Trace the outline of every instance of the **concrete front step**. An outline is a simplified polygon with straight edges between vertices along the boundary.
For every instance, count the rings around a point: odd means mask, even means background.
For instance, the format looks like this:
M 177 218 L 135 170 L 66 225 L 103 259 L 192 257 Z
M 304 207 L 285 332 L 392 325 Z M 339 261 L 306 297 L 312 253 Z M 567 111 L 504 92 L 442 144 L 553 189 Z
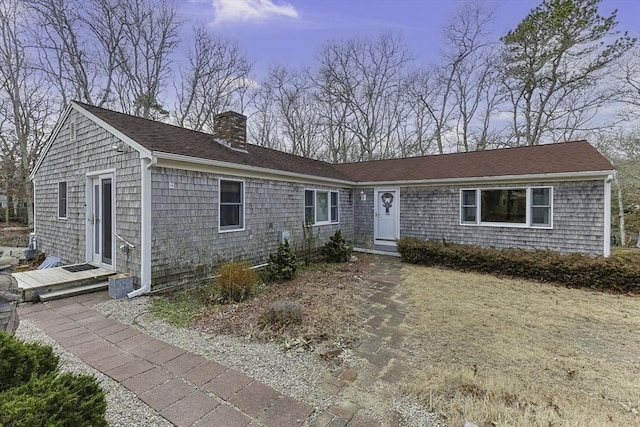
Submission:
M 53 291 L 38 295 L 40 302 L 45 302 L 79 295 L 106 290 L 108 287 L 108 282 L 101 282 L 93 284 L 83 285 L 65 288 L 57 291 Z

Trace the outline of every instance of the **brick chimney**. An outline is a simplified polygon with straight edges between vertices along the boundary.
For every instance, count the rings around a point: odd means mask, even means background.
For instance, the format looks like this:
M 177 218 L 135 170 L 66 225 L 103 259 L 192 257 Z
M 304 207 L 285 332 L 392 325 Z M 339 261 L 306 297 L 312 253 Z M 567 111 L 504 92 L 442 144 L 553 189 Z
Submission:
M 224 145 L 236 150 L 246 151 L 246 126 L 247 118 L 245 115 L 232 111 L 228 111 L 219 114 L 214 117 L 214 128 L 213 135 L 216 140 Z

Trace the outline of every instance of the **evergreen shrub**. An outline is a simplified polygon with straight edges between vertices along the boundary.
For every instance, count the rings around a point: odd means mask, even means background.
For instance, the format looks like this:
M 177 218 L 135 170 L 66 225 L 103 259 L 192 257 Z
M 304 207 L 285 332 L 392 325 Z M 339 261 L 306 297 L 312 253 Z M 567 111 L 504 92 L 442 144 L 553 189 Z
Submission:
M 272 282 L 282 282 L 291 280 L 295 277 L 298 267 L 296 257 L 287 240 L 285 242 L 278 245 L 276 253 L 270 254 L 267 269 L 267 279 Z
M 347 245 L 345 238 L 341 235 L 341 230 L 337 230 L 330 238 L 328 242 L 321 248 L 322 255 L 327 262 L 336 263 L 345 262 L 350 259 L 353 249 L 352 247 Z

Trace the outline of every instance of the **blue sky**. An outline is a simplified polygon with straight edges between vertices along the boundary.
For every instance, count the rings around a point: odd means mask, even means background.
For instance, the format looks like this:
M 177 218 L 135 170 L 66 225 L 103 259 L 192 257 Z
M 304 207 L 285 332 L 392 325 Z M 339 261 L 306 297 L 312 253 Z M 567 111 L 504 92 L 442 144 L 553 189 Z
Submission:
M 326 41 L 357 36 L 376 35 L 384 31 L 394 31 L 400 34 L 413 52 L 418 65 L 433 62 L 441 46 L 441 26 L 465 0 L 216 0 L 187 0 L 179 3 L 179 10 L 188 22 L 202 22 L 211 26 L 214 31 L 236 38 L 255 63 L 255 72 L 263 74 L 271 65 L 280 64 L 296 67 L 310 65 L 319 46 Z M 492 31 L 496 40 L 508 30 L 513 28 L 541 1 L 529 0 L 484 0 L 489 7 L 495 8 L 496 18 Z M 635 36 L 640 36 L 640 0 L 603 0 L 600 9 L 601 14 L 608 16 L 614 9 L 618 10 L 619 29 L 628 31 Z

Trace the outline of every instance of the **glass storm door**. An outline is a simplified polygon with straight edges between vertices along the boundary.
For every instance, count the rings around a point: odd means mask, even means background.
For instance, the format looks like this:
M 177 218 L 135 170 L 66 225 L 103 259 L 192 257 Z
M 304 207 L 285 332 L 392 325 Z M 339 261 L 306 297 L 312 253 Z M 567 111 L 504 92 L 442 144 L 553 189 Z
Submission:
M 89 239 L 89 243 L 91 246 L 91 261 L 95 263 L 104 264 L 112 266 L 113 262 L 113 251 L 114 247 L 113 236 L 114 205 L 113 200 L 113 180 L 111 175 L 102 175 L 91 179 L 91 184 L 87 202 L 88 207 Z
M 376 189 L 375 194 L 376 199 L 375 206 L 375 240 L 380 241 L 395 242 L 398 238 L 398 221 L 399 217 L 398 212 L 399 198 L 397 189 Z

